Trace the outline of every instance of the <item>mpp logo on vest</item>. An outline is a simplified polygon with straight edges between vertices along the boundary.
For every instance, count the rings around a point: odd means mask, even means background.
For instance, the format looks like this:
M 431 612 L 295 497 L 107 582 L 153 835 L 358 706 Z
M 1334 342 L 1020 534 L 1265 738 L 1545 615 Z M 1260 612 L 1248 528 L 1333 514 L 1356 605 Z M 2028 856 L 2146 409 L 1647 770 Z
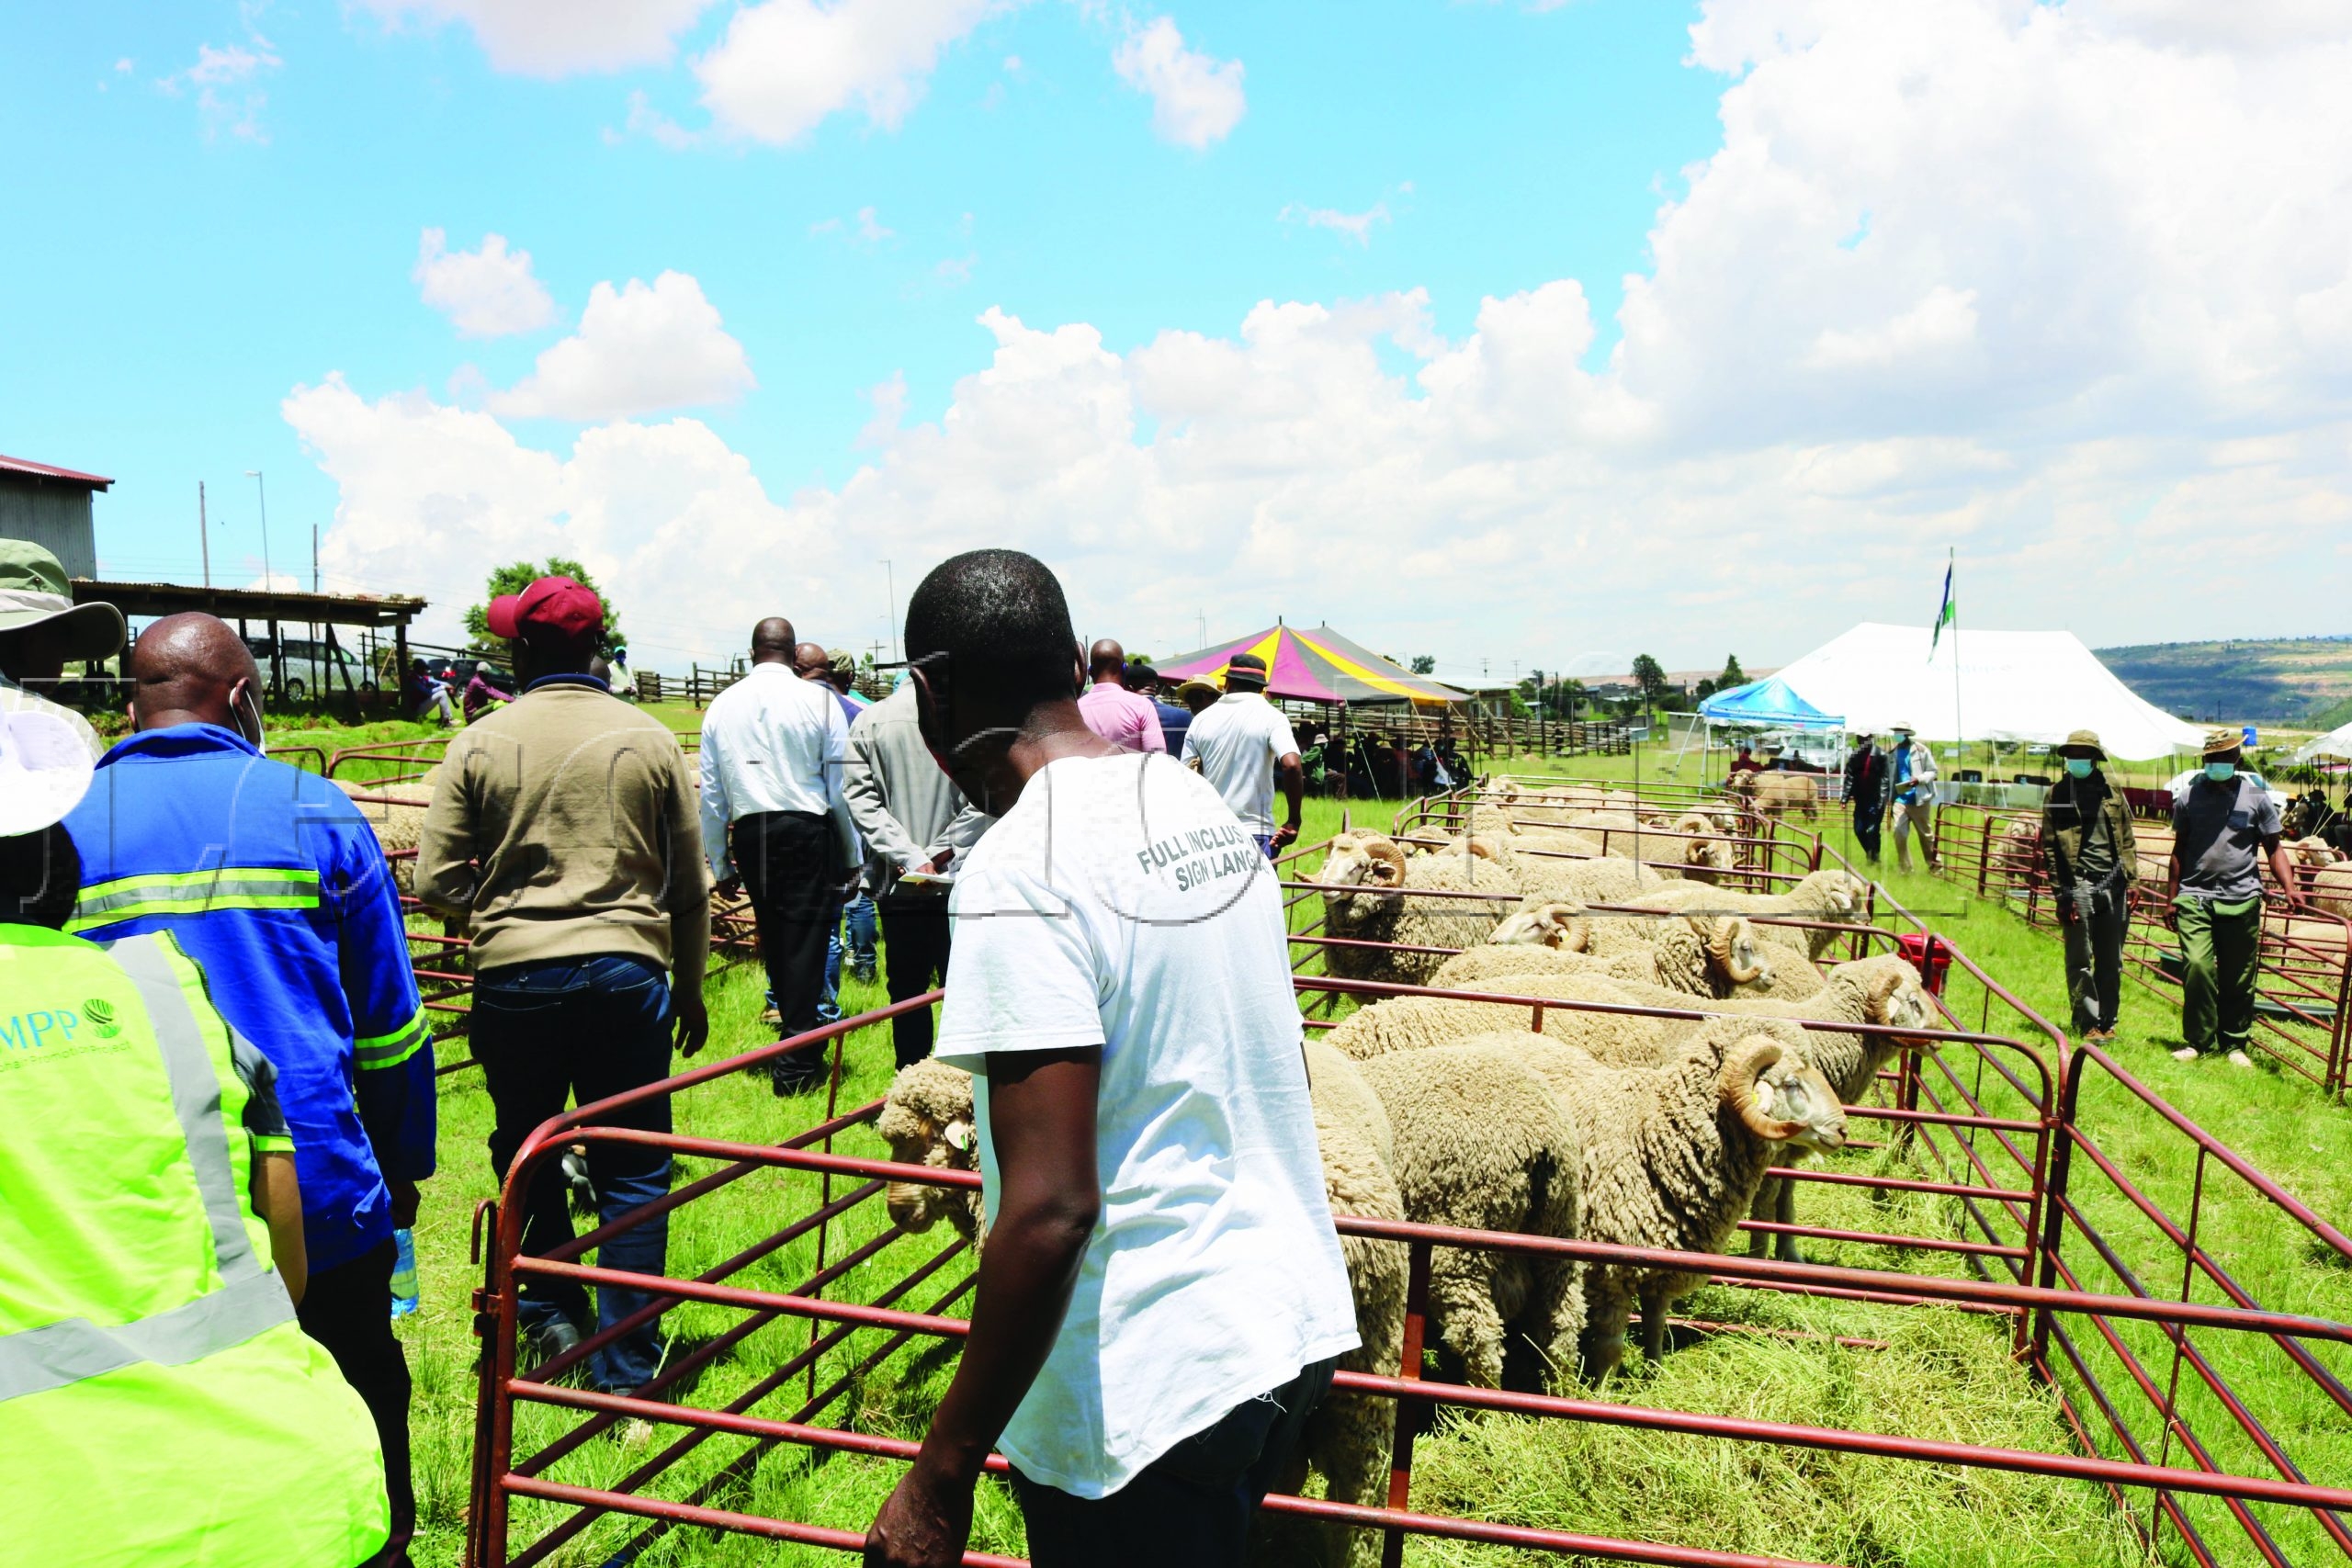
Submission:
M 0 1047 L 12 1052 L 72 1043 L 84 1016 L 71 1009 L 62 1008 L 0 1016 Z M 111 1021 L 111 1008 L 106 1008 L 107 1016 L 100 1028 L 101 1038 L 119 1032 Z

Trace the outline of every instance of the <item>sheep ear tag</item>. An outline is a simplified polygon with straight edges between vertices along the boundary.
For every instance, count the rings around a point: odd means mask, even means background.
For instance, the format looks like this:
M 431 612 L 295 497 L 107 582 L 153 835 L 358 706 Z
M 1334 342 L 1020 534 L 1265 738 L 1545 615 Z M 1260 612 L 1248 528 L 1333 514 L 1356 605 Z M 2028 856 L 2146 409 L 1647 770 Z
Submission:
M 949 1123 L 944 1131 L 944 1139 L 950 1147 L 960 1153 L 971 1153 L 975 1144 L 975 1133 L 971 1123 L 959 1120 Z

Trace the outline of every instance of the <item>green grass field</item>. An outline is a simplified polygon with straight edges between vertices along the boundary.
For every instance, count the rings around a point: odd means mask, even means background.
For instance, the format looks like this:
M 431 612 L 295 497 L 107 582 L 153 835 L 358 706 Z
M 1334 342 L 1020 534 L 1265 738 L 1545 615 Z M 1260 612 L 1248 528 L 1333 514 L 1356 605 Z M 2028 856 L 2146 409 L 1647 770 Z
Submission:
M 1559 1421 L 1445 1420 L 1418 1448 L 1415 1506 L 1469 1517 L 1869 1565 L 2122 1564 L 2148 1561 L 2103 1493 L 2082 1483 Z M 1714 1334 L 1647 1368 L 1637 1359 L 1597 1398 L 2064 1453 L 2071 1445 L 2053 1397 L 2010 1359 L 2007 1325 L 1946 1310 L 1878 1306 L 1751 1291 L 1704 1289 L 1682 1308 L 1690 1315 L 1771 1332 Z M 415 1560 L 442 1568 L 459 1561 L 472 1445 L 476 1354 L 468 1297 L 480 1277 L 466 1257 L 472 1206 L 492 1191 L 484 1145 L 491 1115 L 475 1074 L 443 1079 L 440 1168 L 418 1223 L 425 1310 L 401 1325 L 416 1380 L 415 1461 L 424 1526 Z M 2149 993 L 2128 989 L 2119 1058 L 2154 1089 L 2341 1226 L 2352 1226 L 2352 1114 L 2276 1073 L 2181 1066 L 2165 1055 L 2177 1023 Z M 2208 1166 L 2200 1240 L 2264 1306 L 2352 1320 L 2352 1275 Z M 2314 1480 L 2352 1476 L 2352 1424 L 2267 1342 L 2200 1331 L 2191 1338 Z M 2044 1016 L 2064 1020 L 2056 943 L 2001 909 L 1921 876 L 1890 879 L 1892 891 Z M 803 1450 L 781 1447 L 749 1472 L 719 1480 L 714 1505 L 862 1531 L 898 1467 L 847 1456 L 812 1466 Z M 817 1179 L 763 1170 L 674 1217 L 672 1271 L 706 1270 L 817 1205 Z M 2183 1218 L 2199 1175 L 2192 1152 L 2109 1079 L 2092 1079 L 2079 1118 L 2110 1160 Z M 857 1380 L 823 1419 L 915 1438 L 953 1363 L 917 1346 Z M 820 1099 L 775 1100 L 763 1084 L 729 1077 L 680 1097 L 678 1125 L 718 1137 L 775 1142 L 820 1118 Z M 1805 1222 L 1919 1235 L 1962 1235 L 1952 1201 L 1808 1183 L 1799 1203 Z M 2153 1293 L 2179 1294 L 2179 1254 L 2102 1181 L 2082 1180 L 2076 1200 Z M 688 1402 L 710 1408 L 740 1396 L 810 1340 L 808 1326 L 785 1319 L 744 1339 L 703 1373 Z M 639 1563 L 841 1563 L 841 1553 L 684 1530 L 638 1556 Z M 592 1440 L 551 1469 L 555 1480 L 615 1484 L 677 1434 L 635 1427 Z M 738 964 L 710 984 L 714 1055 L 765 1043 L 755 970 Z M 941 1249 L 944 1232 L 899 1240 L 832 1292 L 865 1300 Z M 871 1027 L 848 1038 L 843 1106 L 876 1099 L 888 1081 L 888 1028 Z M 656 1490 L 673 1498 L 714 1478 L 749 1445 L 724 1436 L 700 1446 Z M 1958 1274 L 1957 1258 L 1815 1243 L 1817 1260 Z M 803 1239 L 733 1276 L 737 1284 L 787 1289 L 817 1269 L 813 1239 Z M 974 1546 L 1018 1552 L 1020 1520 L 1001 1488 L 984 1483 Z M 2268 1506 L 2255 1510 L 2295 1562 L 2333 1551 L 2308 1517 Z M 560 1564 L 605 1563 L 638 1529 L 607 1518 L 553 1555 Z M 1394 805 L 1309 803 L 1308 842 L 1341 825 L 1387 826 Z M 2189 1506 L 2223 1562 L 2259 1561 L 2217 1503 Z M 1423 1540 L 1407 1561 L 1435 1565 L 1559 1560 Z M 699 1343 L 740 1321 L 729 1309 L 686 1306 L 666 1320 L 675 1340 Z M 837 1223 L 828 1244 L 834 1258 L 883 1231 L 877 1201 Z M 1672 776 L 1644 756 L 1558 764 L 1580 777 Z M 525 1454 L 572 1424 L 571 1414 L 525 1406 L 516 1450 Z M 2118 1326 L 2161 1386 L 2172 1366 L 2161 1331 Z M 1847 1153 L 1842 1168 L 1928 1173 L 1917 1158 L 1887 1148 Z M 2180 1400 L 2193 1431 L 2217 1432 L 2218 1404 L 2185 1372 Z M 2078 1235 L 2064 1253 L 2094 1291 L 2123 1288 Z M 569 1510 L 526 1503 L 515 1507 L 514 1542 L 528 1542 Z M 2272 1474 L 2250 1443 L 2216 1443 L 2216 1466 Z M 957 1258 L 903 1303 L 927 1309 L 964 1276 Z M 811 1385 L 797 1377 L 753 1412 L 789 1417 Z M 1984 1002 L 1973 982 L 1954 981 L 1952 1004 L 1972 1021 Z M 846 1007 L 878 1007 L 880 990 L 850 983 Z M 839 1140 L 842 1152 L 883 1152 L 862 1129 Z M 2317 1359 L 2352 1381 L 2352 1358 L 2324 1347 Z M 1282 1538 L 1268 1561 L 1306 1562 L 1300 1542 Z M 2096 1363 L 2118 1397 L 2136 1400 L 2109 1359 Z M 835 1352 L 814 1379 L 822 1390 L 853 1357 Z M 1884 1348 L 1838 1348 L 1839 1336 L 1882 1341 Z M 865 1330 L 852 1344 L 860 1358 L 880 1339 Z M 2135 1429 L 2155 1442 L 2158 1424 L 2135 1415 Z M 680 1181 L 714 1168 L 686 1160 Z M 2157 1560 L 2188 1561 L 2174 1540 Z

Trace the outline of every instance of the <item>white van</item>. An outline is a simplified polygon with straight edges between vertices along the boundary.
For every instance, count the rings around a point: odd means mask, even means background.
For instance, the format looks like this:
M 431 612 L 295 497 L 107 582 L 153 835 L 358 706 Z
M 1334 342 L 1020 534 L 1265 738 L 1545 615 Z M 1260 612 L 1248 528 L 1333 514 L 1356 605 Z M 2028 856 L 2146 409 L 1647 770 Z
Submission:
M 327 696 L 349 689 L 368 693 L 378 690 L 374 675 L 349 649 L 318 640 L 288 637 L 282 639 L 284 701 L 297 704 L 313 696 Z M 279 674 L 272 660 L 271 639 L 266 636 L 249 636 L 245 639 L 266 682 Z

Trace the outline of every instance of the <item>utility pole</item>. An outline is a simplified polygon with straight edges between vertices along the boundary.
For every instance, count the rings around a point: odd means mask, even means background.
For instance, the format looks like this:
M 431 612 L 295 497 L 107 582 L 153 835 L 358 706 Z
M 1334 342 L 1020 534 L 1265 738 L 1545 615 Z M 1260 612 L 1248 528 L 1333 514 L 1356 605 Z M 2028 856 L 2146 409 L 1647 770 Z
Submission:
M 319 534 L 317 523 L 311 524 L 311 548 L 313 570 L 313 582 L 312 591 L 315 595 L 320 590 L 319 547 Z
M 246 470 L 246 475 L 256 479 L 260 515 L 260 527 L 265 566 L 265 586 L 274 591 L 266 531 L 266 483 L 261 470 Z
M 209 539 L 204 481 L 199 480 L 198 489 L 199 511 L 199 539 L 203 567 L 203 582 L 208 591 L 211 586 L 209 561 Z
M 894 660 L 904 658 L 899 647 L 899 633 L 895 613 L 895 590 L 893 563 L 885 558 L 882 562 L 886 569 L 886 595 L 888 628 L 890 632 Z

